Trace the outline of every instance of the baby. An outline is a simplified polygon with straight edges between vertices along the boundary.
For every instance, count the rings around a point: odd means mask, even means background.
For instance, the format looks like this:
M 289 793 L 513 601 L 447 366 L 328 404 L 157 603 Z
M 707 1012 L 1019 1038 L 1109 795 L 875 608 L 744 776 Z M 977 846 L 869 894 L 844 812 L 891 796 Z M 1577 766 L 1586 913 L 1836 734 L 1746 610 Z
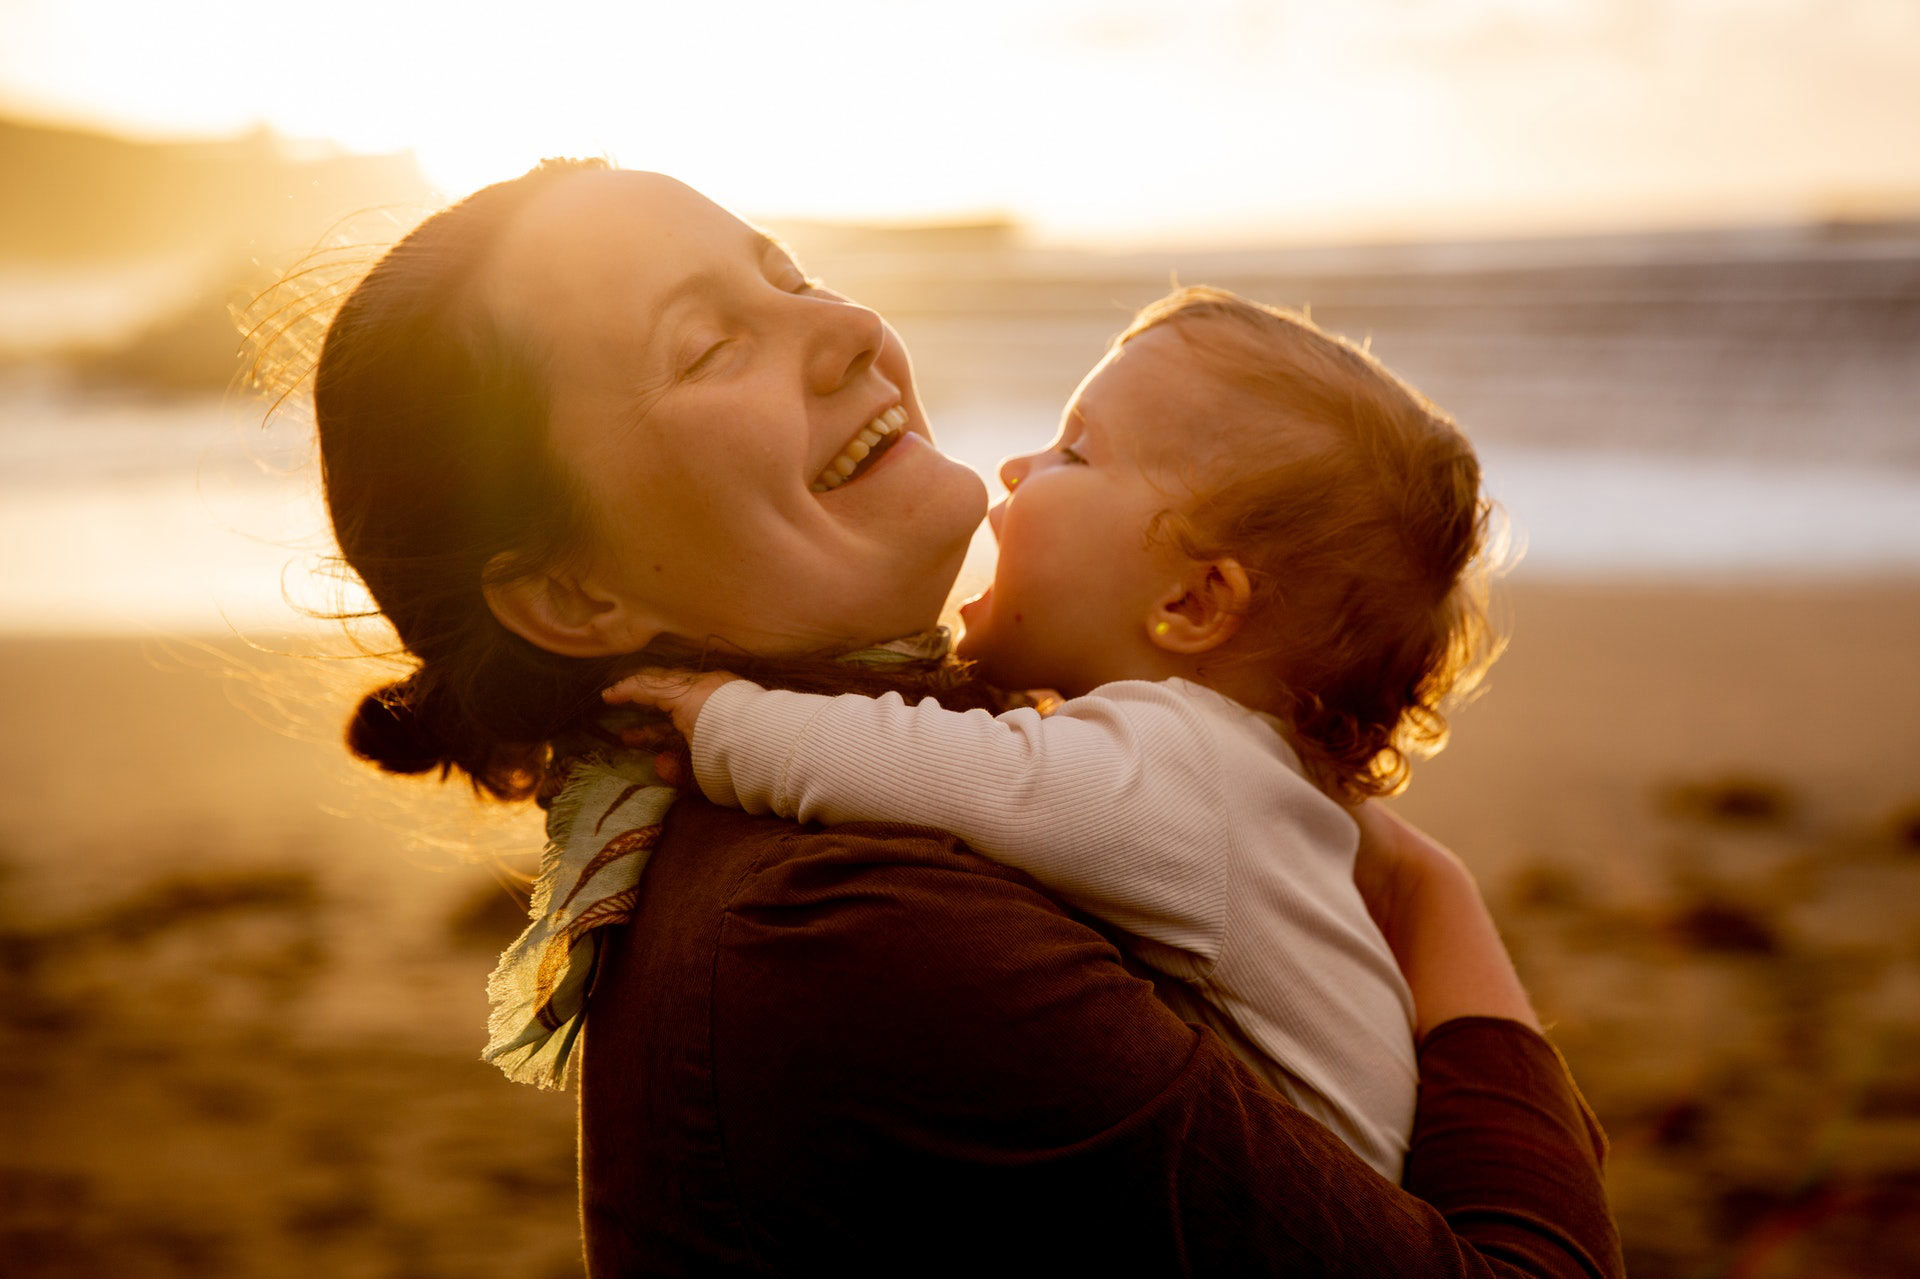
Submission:
M 1181 982 L 1164 989 L 1181 1013 L 1213 1027 L 1248 1065 L 1338 1134 L 1385 1176 L 1398 1181 L 1412 1124 L 1417 1080 L 1410 993 L 1351 879 L 1358 832 L 1347 806 L 1404 786 L 1409 754 L 1444 742 L 1441 701 L 1470 684 L 1491 657 L 1477 565 L 1488 522 L 1473 450 L 1448 419 L 1360 350 L 1296 316 L 1214 289 L 1188 288 L 1143 309 L 1075 392 L 1051 447 L 1002 464 L 1009 496 L 988 514 L 1000 550 L 992 588 L 964 606 L 960 654 L 1001 687 L 1054 689 L 1065 698 L 1049 711 L 954 712 L 925 701 L 773 692 L 725 673 L 644 672 L 607 690 L 607 698 L 665 708 L 690 743 L 697 783 L 711 801 L 807 822 L 895 821 L 947 830 L 1120 931 L 1138 959 Z

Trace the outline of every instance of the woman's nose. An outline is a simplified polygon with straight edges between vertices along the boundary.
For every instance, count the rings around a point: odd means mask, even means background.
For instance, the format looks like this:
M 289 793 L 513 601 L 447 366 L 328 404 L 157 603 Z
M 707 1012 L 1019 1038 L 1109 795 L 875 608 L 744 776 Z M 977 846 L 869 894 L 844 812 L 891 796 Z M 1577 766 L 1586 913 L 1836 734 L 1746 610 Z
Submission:
M 831 394 L 852 382 L 874 363 L 886 341 L 884 322 L 877 312 L 857 304 L 840 300 L 819 299 L 814 303 L 824 309 L 813 317 L 816 326 L 808 376 L 817 394 Z

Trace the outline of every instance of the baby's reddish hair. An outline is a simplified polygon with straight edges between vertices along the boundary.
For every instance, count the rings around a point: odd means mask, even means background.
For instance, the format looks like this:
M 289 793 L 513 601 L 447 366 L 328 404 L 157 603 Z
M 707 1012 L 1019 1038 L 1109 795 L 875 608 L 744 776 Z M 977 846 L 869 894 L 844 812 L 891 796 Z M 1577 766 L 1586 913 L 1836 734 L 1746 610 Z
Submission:
M 1269 708 L 1289 724 L 1308 773 L 1327 791 L 1350 802 L 1403 790 L 1413 757 L 1430 755 L 1446 743 L 1449 710 L 1475 686 L 1501 647 L 1487 616 L 1487 554 L 1492 507 L 1482 494 L 1478 458 L 1450 418 L 1360 348 L 1295 314 L 1204 286 L 1178 290 L 1143 309 L 1116 341 L 1116 348 L 1152 329 L 1169 326 L 1184 340 L 1202 370 L 1230 392 L 1233 420 L 1198 425 L 1193 500 L 1163 517 L 1160 529 L 1195 559 L 1233 557 L 1248 571 L 1255 592 L 1233 656 L 1273 674 Z

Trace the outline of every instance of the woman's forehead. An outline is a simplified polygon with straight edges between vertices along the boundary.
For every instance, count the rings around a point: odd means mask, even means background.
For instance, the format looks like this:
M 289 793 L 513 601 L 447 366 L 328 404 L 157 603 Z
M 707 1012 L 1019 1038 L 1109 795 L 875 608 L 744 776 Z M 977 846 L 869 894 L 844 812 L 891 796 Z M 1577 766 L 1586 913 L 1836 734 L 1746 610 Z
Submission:
M 517 318 L 550 337 L 582 338 L 585 332 L 644 325 L 688 278 L 741 251 L 758 234 L 737 218 L 684 184 L 659 174 L 622 171 L 586 171 L 570 175 L 539 195 L 515 218 L 490 261 L 486 288 L 490 303 L 511 325 Z
M 670 233 L 705 222 L 737 221 L 732 215 L 692 188 L 666 175 L 640 171 L 586 169 L 567 175 L 538 194 L 521 213 L 516 224 L 539 238 L 559 233 L 565 238 L 599 235 L 634 228 Z

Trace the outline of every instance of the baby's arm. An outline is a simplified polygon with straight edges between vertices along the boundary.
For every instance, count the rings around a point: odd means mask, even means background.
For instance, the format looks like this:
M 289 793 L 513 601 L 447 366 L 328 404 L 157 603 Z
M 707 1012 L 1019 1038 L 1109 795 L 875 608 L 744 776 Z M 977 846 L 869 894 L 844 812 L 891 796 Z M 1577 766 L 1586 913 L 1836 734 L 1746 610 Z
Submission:
M 1134 685 L 1126 698 L 1100 696 L 1071 699 L 1048 717 L 1026 708 L 995 717 L 985 711 L 951 712 L 929 699 L 909 707 L 899 695 L 829 697 L 768 690 L 727 675 L 644 674 L 608 690 L 609 700 L 639 700 L 669 711 L 691 743 L 695 774 L 708 799 L 809 822 L 891 821 L 952 831 L 989 856 L 1027 872 L 1069 903 L 1145 937 L 1209 959 L 1216 953 L 1224 918 L 1227 844 L 1211 770 L 1208 732 L 1195 711 L 1177 696 L 1153 685 Z

